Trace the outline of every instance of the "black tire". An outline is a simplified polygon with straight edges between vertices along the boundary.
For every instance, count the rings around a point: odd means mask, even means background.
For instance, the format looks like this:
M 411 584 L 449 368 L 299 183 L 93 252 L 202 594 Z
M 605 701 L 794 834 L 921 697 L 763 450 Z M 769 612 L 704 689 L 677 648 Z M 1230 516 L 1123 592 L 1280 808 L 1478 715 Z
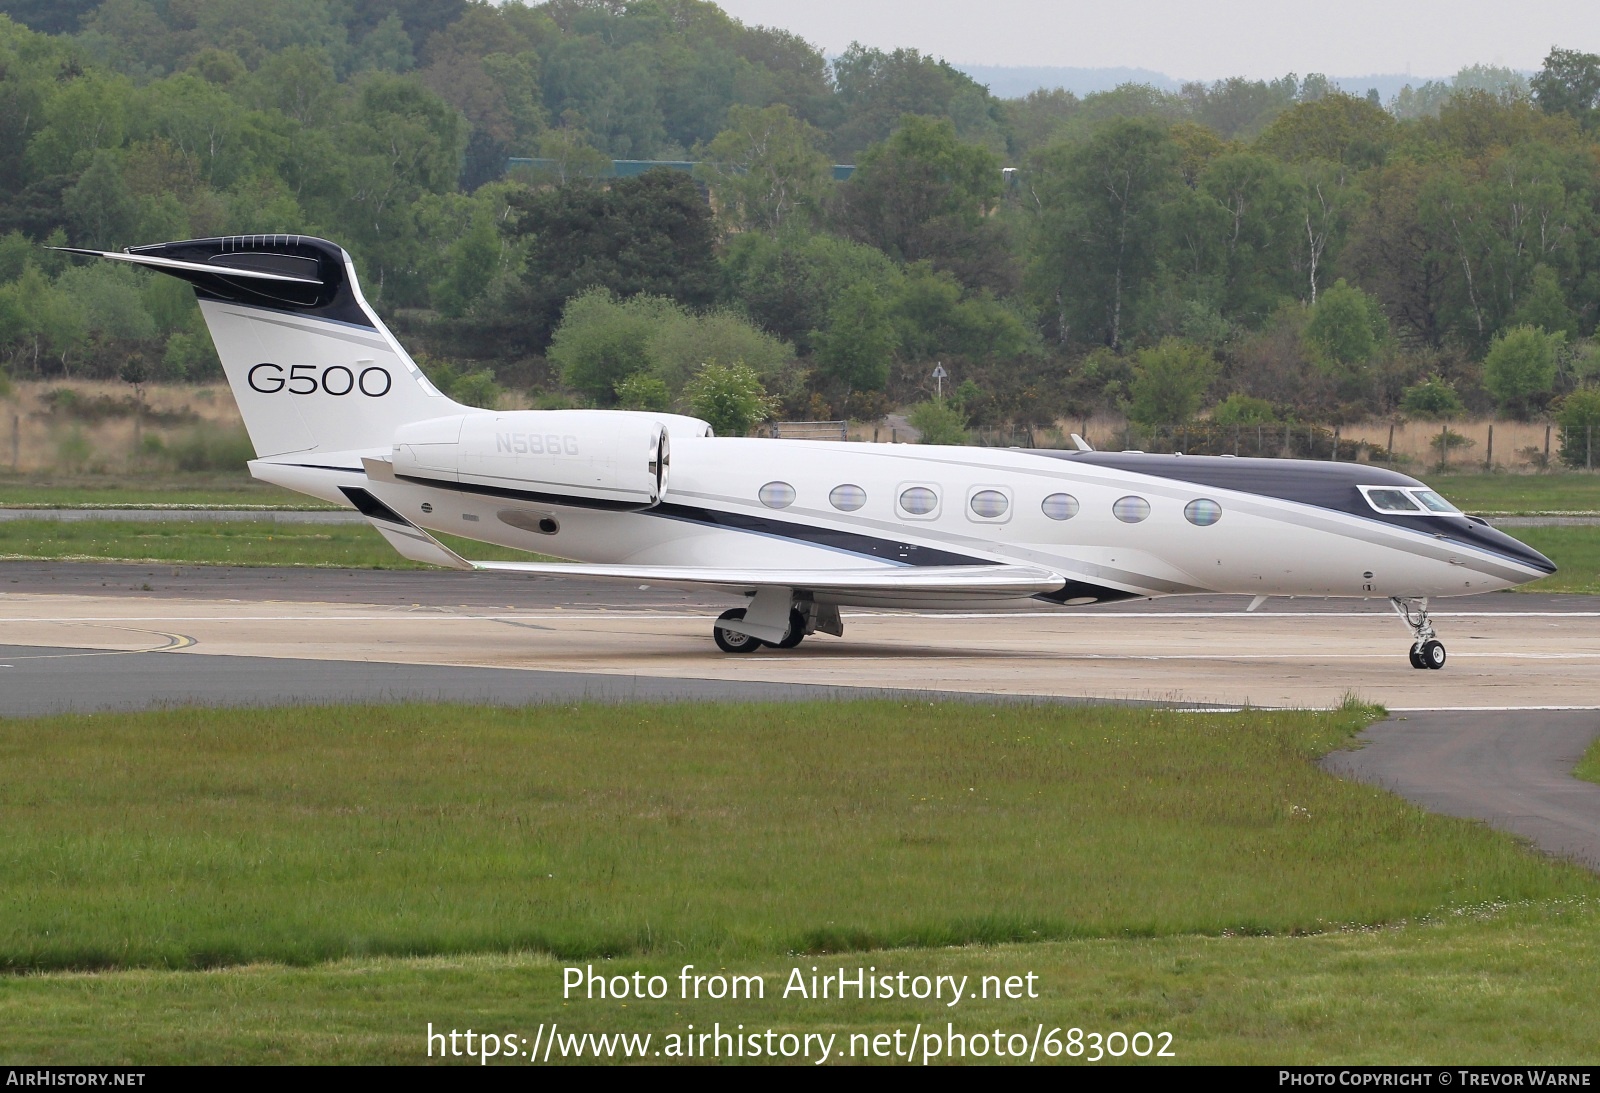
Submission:
M 784 638 L 780 642 L 775 643 L 775 647 L 781 649 L 791 649 L 797 647 L 802 642 L 806 635 L 806 621 L 802 613 L 797 609 L 792 609 L 790 613 L 788 630 Z
M 763 646 L 764 642 L 757 638 L 725 629 L 718 624 L 713 631 L 714 640 L 719 649 L 728 654 L 746 654 L 754 652 Z M 745 609 L 731 609 L 718 617 L 718 622 L 742 620 L 746 613 Z
M 1447 654 L 1445 648 L 1439 640 L 1431 640 L 1421 645 L 1420 656 L 1424 667 L 1436 670 L 1444 668 L 1447 658 Z
M 1419 670 L 1423 670 L 1427 668 L 1427 664 L 1422 658 L 1419 644 L 1413 644 L 1408 653 L 1408 658 L 1412 668 Z

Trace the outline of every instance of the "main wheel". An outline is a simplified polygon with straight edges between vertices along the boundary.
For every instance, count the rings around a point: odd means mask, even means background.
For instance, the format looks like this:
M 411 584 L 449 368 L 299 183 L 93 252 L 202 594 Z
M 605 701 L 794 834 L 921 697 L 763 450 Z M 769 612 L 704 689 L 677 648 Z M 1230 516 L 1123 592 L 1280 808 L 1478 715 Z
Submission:
M 806 621 L 804 615 L 797 609 L 791 609 L 788 629 L 784 638 L 774 646 L 780 649 L 791 649 L 797 647 L 806 636 Z
M 715 642 L 722 651 L 732 654 L 743 654 L 752 653 L 765 644 L 758 638 L 726 629 L 719 624 L 712 630 Z M 727 611 L 718 617 L 718 622 L 743 620 L 746 613 L 745 609 L 740 608 Z
M 1420 658 L 1425 668 L 1437 670 L 1443 668 L 1446 662 L 1447 656 L 1445 648 L 1439 640 L 1430 640 L 1422 644 L 1420 651 Z
M 1427 668 L 1428 666 L 1422 657 L 1420 644 L 1413 644 L 1408 653 L 1408 658 L 1411 665 L 1414 669 L 1422 670 Z

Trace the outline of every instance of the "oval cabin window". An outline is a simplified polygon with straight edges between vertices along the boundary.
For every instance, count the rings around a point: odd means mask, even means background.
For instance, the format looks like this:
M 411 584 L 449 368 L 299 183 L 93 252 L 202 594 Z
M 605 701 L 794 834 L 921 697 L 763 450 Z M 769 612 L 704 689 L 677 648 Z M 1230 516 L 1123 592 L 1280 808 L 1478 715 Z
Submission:
M 758 495 L 762 504 L 773 509 L 784 509 L 793 504 L 796 498 L 796 492 L 793 486 L 784 482 L 770 482 L 761 487 Z
M 862 508 L 866 502 L 866 493 L 864 489 L 856 485 L 850 484 L 836 486 L 830 493 L 829 498 L 830 504 L 838 510 L 846 512 L 853 512 Z
M 1219 503 L 1209 499 L 1197 499 L 1187 504 L 1184 510 L 1185 518 L 1194 525 L 1204 527 L 1214 525 L 1222 518 L 1222 508 Z
M 1043 513 L 1049 518 L 1056 521 L 1066 521 L 1077 515 L 1080 510 L 1079 501 L 1071 495 L 1063 493 L 1056 493 L 1046 497 L 1041 506 Z
M 938 506 L 938 496 L 931 488 L 917 486 L 909 488 L 903 491 L 899 499 L 901 508 L 908 514 L 921 516 L 931 514 Z
M 1009 503 L 1005 495 L 997 490 L 982 490 L 972 495 L 969 503 L 971 510 L 976 516 L 987 519 L 994 519 L 1004 516 L 1008 509 Z
M 1117 519 L 1125 523 L 1140 523 L 1149 517 L 1151 510 L 1149 502 L 1141 497 L 1127 496 L 1116 501 L 1113 507 L 1113 513 Z

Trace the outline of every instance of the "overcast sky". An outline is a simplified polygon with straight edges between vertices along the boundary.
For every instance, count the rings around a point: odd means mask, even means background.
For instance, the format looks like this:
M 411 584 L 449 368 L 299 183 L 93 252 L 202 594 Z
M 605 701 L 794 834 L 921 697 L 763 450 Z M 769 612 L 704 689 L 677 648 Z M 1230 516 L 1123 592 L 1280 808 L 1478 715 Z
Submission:
M 834 55 L 854 40 L 879 48 L 912 47 L 956 63 L 1072 67 L 1144 67 L 1180 79 L 1214 79 L 1235 74 L 1264 79 L 1290 72 L 1349 76 L 1409 72 L 1423 77 L 1449 75 L 1468 64 L 1484 63 L 1536 70 L 1552 44 L 1600 53 L 1600 0 L 1321 0 L 1013 0 L 716 0 L 724 10 L 745 22 L 788 28 Z

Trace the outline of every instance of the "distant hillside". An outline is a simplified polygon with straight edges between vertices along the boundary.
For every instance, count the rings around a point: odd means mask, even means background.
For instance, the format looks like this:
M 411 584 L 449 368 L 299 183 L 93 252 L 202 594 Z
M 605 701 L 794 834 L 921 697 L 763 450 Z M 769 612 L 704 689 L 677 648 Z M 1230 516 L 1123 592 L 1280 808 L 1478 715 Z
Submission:
M 1144 84 L 1166 91 L 1176 91 L 1185 82 L 1149 69 L 1124 67 L 1102 68 L 952 64 L 959 70 L 990 89 L 991 94 L 999 98 L 1021 98 L 1038 89 L 1063 88 L 1080 96 L 1107 91 L 1126 83 Z M 1338 76 L 1329 78 L 1342 89 L 1355 95 L 1365 95 L 1368 89 L 1375 88 L 1386 103 L 1407 84 L 1417 88 L 1429 80 L 1429 76 L 1398 74 L 1375 74 L 1360 76 Z M 1450 77 L 1435 77 L 1447 81 Z

